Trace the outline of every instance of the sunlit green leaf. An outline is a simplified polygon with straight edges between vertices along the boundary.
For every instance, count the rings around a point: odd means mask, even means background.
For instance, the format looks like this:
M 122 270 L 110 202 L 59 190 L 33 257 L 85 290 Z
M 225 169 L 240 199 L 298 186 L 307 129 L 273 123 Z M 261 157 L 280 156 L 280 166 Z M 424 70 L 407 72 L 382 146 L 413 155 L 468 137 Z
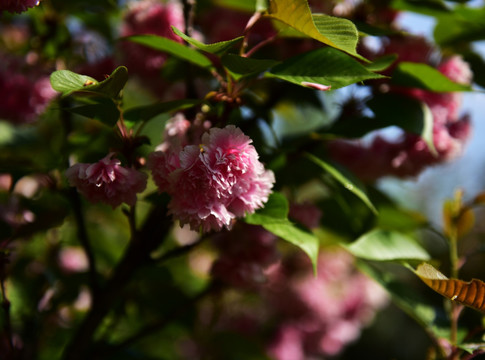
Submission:
M 78 74 L 68 70 L 59 70 L 52 73 L 50 78 L 51 84 L 54 90 L 61 92 L 63 96 L 67 96 L 75 92 L 79 92 L 94 93 L 115 99 L 118 98 L 120 92 L 124 87 L 128 79 L 128 71 L 126 67 L 120 66 L 106 79 L 100 82 L 88 76 Z
M 275 77 L 300 85 L 304 82 L 315 83 L 332 87 L 332 89 L 336 89 L 369 79 L 374 79 L 383 78 L 384 76 L 371 72 L 353 58 L 337 50 L 330 47 L 325 47 L 293 57 L 287 60 L 271 69 L 267 76 Z
M 354 24 L 350 20 L 323 15 L 317 15 L 313 16 L 306 0 L 270 0 L 267 16 L 280 21 L 302 33 L 325 44 L 343 51 L 354 56 L 362 58 L 356 51 L 356 47 L 358 40 L 358 33 Z
M 88 76 L 78 74 L 68 70 L 59 70 L 52 73 L 50 77 L 50 81 L 53 89 L 63 94 L 63 96 L 67 96 L 76 91 L 83 90 L 94 84 L 98 84 L 98 81 Z
M 414 239 L 402 233 L 387 230 L 377 229 L 365 234 L 349 245 L 345 245 L 346 249 L 351 252 L 354 256 L 368 260 L 379 261 L 391 261 L 414 260 L 429 260 L 430 257 L 426 250 L 419 245 Z

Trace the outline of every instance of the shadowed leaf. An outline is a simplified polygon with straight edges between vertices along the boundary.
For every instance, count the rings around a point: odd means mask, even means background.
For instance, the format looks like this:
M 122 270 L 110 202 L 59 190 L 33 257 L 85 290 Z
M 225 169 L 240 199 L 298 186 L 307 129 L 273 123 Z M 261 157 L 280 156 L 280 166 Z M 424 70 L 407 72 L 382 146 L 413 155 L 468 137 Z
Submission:
M 172 26 L 172 29 L 174 33 L 184 39 L 188 43 L 203 51 L 209 52 L 209 53 L 221 55 L 228 51 L 232 47 L 237 43 L 241 41 L 245 37 L 241 36 L 227 41 L 225 41 L 209 44 L 205 44 L 197 40 L 186 35 L 176 27 Z

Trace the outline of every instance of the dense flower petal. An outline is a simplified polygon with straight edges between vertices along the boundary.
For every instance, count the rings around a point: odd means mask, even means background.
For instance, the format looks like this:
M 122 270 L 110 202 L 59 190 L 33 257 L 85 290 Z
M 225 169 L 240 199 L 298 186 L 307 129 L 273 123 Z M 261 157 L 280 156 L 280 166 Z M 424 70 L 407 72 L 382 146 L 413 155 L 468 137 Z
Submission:
M 93 164 L 79 163 L 72 166 L 66 171 L 66 176 L 71 186 L 75 186 L 88 200 L 94 203 L 99 202 L 103 202 L 110 205 L 114 208 L 118 206 L 123 202 L 129 205 L 134 205 L 136 201 L 136 193 L 142 192 L 146 188 L 147 175 L 130 168 L 122 167 L 119 160 L 110 158 L 115 154 L 111 153 L 98 162 Z
M 256 150 L 251 144 L 251 139 L 235 126 L 228 126 L 223 129 L 213 128 L 202 136 L 202 145 L 186 145 L 182 151 L 177 152 L 177 145 L 173 151 L 157 152 L 149 156 L 149 166 L 159 190 L 168 192 L 172 197 L 169 207 L 170 213 L 183 224 L 189 224 L 191 228 L 195 230 L 200 228 L 204 231 L 220 230 L 224 227 L 230 228 L 235 217 L 240 217 L 253 212 L 267 201 L 274 182 L 274 174 L 265 168 L 259 160 Z

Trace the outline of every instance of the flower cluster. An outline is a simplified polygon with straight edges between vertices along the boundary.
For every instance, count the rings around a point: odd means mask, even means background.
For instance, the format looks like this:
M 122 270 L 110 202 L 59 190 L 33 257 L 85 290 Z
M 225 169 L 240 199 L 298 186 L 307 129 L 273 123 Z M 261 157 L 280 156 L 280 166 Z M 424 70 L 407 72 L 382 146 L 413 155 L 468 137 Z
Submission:
M 77 187 L 78 191 L 86 197 L 90 201 L 94 203 L 99 202 L 103 202 L 109 204 L 114 208 L 120 205 L 124 202 L 130 205 L 134 205 L 136 201 L 136 193 L 142 192 L 146 188 L 147 178 L 146 174 L 140 172 L 134 169 L 121 166 L 121 162 L 116 159 L 112 159 L 115 153 L 111 153 L 96 163 L 92 164 L 82 163 L 78 163 L 70 167 L 66 172 L 66 176 L 71 186 Z
M 274 175 L 272 171 L 265 170 L 251 141 L 239 128 L 229 125 L 223 129 L 213 128 L 203 135 L 199 145 L 186 145 L 181 151 L 174 149 L 166 152 L 158 151 L 151 154 L 148 161 L 148 165 L 152 172 L 153 178 L 160 191 L 169 193 L 171 197 L 169 208 L 170 213 L 183 224 L 189 224 L 191 228 L 195 230 L 200 228 L 204 231 L 220 230 L 224 227 L 230 228 L 232 221 L 235 217 L 241 217 L 248 213 L 252 213 L 258 208 L 262 207 L 267 200 L 274 182 Z
M 456 158 L 462 151 L 469 137 L 471 130 L 468 115 L 460 116 L 459 111 L 461 104 L 461 93 L 436 93 L 420 89 L 391 86 L 389 92 L 420 100 L 430 108 L 433 119 L 433 143 L 437 153 L 433 153 L 424 139 L 416 134 L 404 133 L 396 140 L 389 140 L 378 134 L 368 145 L 358 141 L 337 140 L 330 143 L 329 149 L 333 157 L 341 163 L 346 165 L 363 179 L 370 181 L 386 176 L 408 177 L 417 175 L 427 167 L 436 164 Z M 408 37 L 404 39 L 399 38 L 390 42 L 385 49 L 385 53 L 398 53 L 400 61 L 430 62 L 433 54 L 433 49 L 420 37 Z M 440 72 L 452 80 L 464 84 L 470 84 L 472 74 L 468 64 L 458 56 L 453 56 L 443 60 L 437 67 Z
M 25 11 L 29 8 L 31 8 L 39 5 L 40 1 L 41 0 L 3 0 L 0 4 L 0 13 L 3 11 L 13 12 L 16 13 L 20 13 Z

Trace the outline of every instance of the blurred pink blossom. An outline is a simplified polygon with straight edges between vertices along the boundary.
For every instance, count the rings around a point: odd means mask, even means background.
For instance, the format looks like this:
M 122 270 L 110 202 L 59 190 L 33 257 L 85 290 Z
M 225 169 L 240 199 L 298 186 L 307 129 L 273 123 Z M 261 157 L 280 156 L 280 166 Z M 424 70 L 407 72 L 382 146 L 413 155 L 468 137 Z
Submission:
M 78 247 L 71 247 L 65 247 L 60 250 L 58 257 L 59 265 L 63 271 L 70 273 L 77 272 L 85 272 L 88 268 L 88 259 L 86 254 L 82 248 Z
M 277 237 L 273 234 L 258 226 L 243 223 L 239 224 L 229 232 L 221 232 L 213 236 L 213 242 L 218 249 L 220 254 L 218 259 L 213 263 L 212 270 L 212 275 L 217 278 L 237 288 L 252 289 L 258 288 L 266 282 L 266 277 L 265 270 L 279 259 L 279 254 L 276 248 L 276 243 Z
M 2 0 L 0 4 L 0 12 L 5 11 L 19 13 L 26 11 L 29 7 L 30 8 L 34 7 L 40 4 L 40 0 Z
M 232 220 L 236 217 L 241 217 L 248 213 L 252 213 L 258 208 L 262 207 L 267 200 L 274 182 L 274 173 L 264 169 L 263 165 L 258 159 L 258 155 L 255 148 L 251 144 L 251 139 L 242 133 L 240 129 L 230 125 L 223 129 L 213 128 L 203 135 L 200 145 L 187 145 L 180 151 L 156 152 L 150 155 L 148 165 L 152 172 L 155 182 L 159 186 L 159 190 L 168 192 L 172 198 L 169 204 L 169 211 L 183 225 L 188 223 L 193 230 L 201 228 L 203 231 L 220 230 L 224 227 L 230 228 Z
M 372 320 L 376 311 L 387 303 L 387 296 L 380 287 L 355 269 L 352 256 L 341 250 L 321 252 L 318 261 L 318 273 L 315 278 L 308 260 L 297 258 L 292 261 L 284 263 L 278 268 L 273 269 L 266 295 L 269 307 L 279 315 L 280 323 L 274 336 L 268 347 L 268 352 L 277 360 L 290 359 L 288 353 L 293 354 L 292 360 L 303 360 L 317 355 L 332 356 L 338 354 L 345 346 L 359 337 L 362 329 Z
M 470 119 L 468 115 L 460 116 L 460 112 L 462 97 L 462 93 L 437 93 L 421 89 L 389 86 L 387 91 L 420 100 L 427 105 L 433 118 L 433 144 L 438 154 L 433 154 L 423 138 L 415 134 L 403 132 L 397 140 L 388 140 L 378 135 L 368 144 L 358 141 L 337 140 L 329 143 L 329 152 L 334 159 L 348 167 L 363 180 L 372 181 L 384 176 L 408 177 L 417 175 L 427 167 L 454 159 L 462 153 L 471 133 Z M 397 53 L 399 57 L 397 63 L 393 64 L 393 68 L 401 61 L 409 61 L 426 63 L 436 68 L 444 75 L 454 81 L 469 85 L 473 76 L 468 64 L 459 56 L 454 56 L 444 59 L 436 66 L 433 61 L 434 50 L 423 37 L 395 37 L 384 48 L 384 53 Z
M 72 166 L 66 170 L 66 175 L 71 186 L 77 187 L 78 191 L 93 203 L 101 201 L 110 205 L 114 208 L 124 202 L 130 205 L 134 205 L 136 201 L 136 193 L 142 192 L 146 188 L 147 178 L 146 174 L 140 172 L 134 169 L 121 166 L 121 162 L 116 159 L 111 159 L 115 153 L 110 153 L 98 162 L 93 164 L 79 163 Z
M 39 115 L 44 112 L 50 102 L 57 94 L 51 87 L 48 75 L 40 70 L 28 65 L 24 59 L 0 54 L 0 96 L 2 100 L 0 103 L 0 118 L 19 124 L 30 123 L 36 120 Z
M 289 218 L 298 222 L 310 229 L 316 228 L 319 226 L 321 217 L 322 217 L 322 212 L 317 206 L 310 203 L 291 203 L 289 211 Z
M 178 42 L 182 42 L 182 39 L 173 33 L 171 26 L 174 26 L 181 30 L 184 30 L 184 20 L 182 6 L 177 2 L 170 1 L 165 4 L 154 0 L 143 0 L 129 3 L 129 8 L 123 19 L 121 30 L 121 37 L 152 34 L 165 37 Z M 158 78 L 160 70 L 167 58 L 167 55 L 144 46 L 127 41 L 123 41 L 122 46 L 124 62 L 130 71 L 148 79 L 152 77 Z

